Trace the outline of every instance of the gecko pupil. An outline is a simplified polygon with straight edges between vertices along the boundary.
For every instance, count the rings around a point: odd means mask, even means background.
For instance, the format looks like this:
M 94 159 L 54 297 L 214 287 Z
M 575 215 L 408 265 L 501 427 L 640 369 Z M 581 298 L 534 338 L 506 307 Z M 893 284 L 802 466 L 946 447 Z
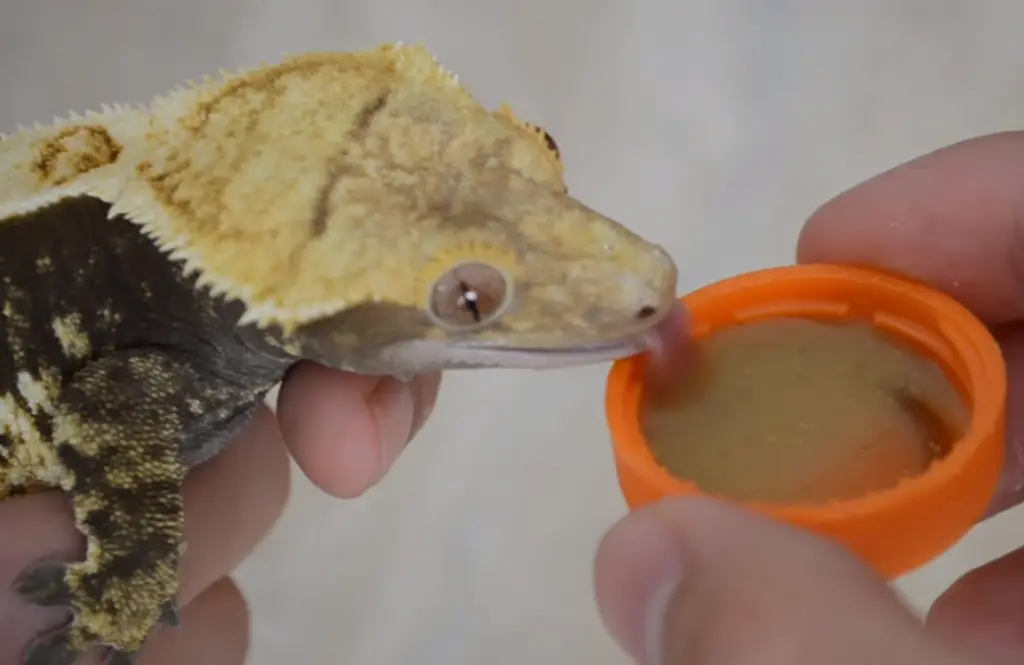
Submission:
M 504 274 L 491 265 L 473 262 L 461 264 L 451 269 L 434 283 L 430 298 L 430 311 L 435 321 L 449 328 L 472 327 L 488 322 L 502 310 L 508 295 L 508 287 Z
M 477 323 L 481 320 L 480 310 L 478 304 L 478 296 L 477 292 L 464 282 L 460 282 L 460 287 L 462 294 L 460 303 L 464 308 L 468 310 Z

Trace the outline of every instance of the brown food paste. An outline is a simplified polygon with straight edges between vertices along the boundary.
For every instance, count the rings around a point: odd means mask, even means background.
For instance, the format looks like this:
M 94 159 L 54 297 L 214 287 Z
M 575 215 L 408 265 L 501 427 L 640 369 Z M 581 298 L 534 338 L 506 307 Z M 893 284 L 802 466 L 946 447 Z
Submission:
M 703 492 L 748 501 L 803 503 L 851 498 L 895 485 L 904 478 L 924 472 L 932 462 L 946 453 L 968 425 L 969 411 L 957 389 L 935 361 L 867 323 L 833 324 L 798 318 L 780 318 L 734 326 L 696 342 L 697 366 L 691 381 L 643 407 L 642 424 L 652 452 L 659 463 L 680 478 L 696 483 Z

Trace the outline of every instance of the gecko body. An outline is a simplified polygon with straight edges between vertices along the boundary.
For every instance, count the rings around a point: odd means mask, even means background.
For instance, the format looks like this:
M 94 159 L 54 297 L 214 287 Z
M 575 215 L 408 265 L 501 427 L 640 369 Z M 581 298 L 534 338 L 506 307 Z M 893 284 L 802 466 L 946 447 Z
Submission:
M 482 367 L 550 368 L 610 360 L 644 350 L 675 311 L 676 267 L 664 251 L 568 195 L 558 148 L 547 132 L 516 117 L 507 107 L 489 112 L 421 46 L 387 45 L 353 53 L 311 53 L 174 90 L 142 107 L 112 107 L 21 130 L 0 140 L 0 293 L 4 309 L 0 335 L 0 499 L 52 488 L 66 493 L 87 546 L 80 561 L 38 563 L 18 576 L 14 589 L 32 604 L 68 607 L 70 620 L 38 638 L 26 651 L 25 665 L 66 665 L 94 649 L 104 649 L 109 664 L 131 663 L 157 625 L 177 623 L 178 566 L 184 546 L 181 485 L 189 470 L 214 456 L 230 442 L 291 365 L 303 359 L 359 373 L 406 377 L 433 370 Z

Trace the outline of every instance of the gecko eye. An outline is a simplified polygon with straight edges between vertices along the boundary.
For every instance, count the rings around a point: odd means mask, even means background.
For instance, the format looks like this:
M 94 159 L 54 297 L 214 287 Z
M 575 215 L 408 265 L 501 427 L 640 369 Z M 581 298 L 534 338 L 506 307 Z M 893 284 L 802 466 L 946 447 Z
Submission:
M 500 313 L 507 300 L 508 290 L 507 280 L 501 271 L 489 265 L 481 263 L 465 263 L 455 267 L 436 281 L 432 288 L 430 299 L 431 312 L 438 322 L 448 327 L 464 328 L 477 326 L 489 322 Z

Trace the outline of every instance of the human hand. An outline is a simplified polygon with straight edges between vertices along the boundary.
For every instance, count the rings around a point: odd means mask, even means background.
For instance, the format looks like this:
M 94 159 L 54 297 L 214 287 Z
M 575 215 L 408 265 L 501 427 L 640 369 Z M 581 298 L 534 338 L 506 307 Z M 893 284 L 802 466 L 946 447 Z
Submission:
M 885 582 L 835 544 L 729 505 L 705 499 L 672 499 L 639 510 L 620 521 L 602 540 L 595 564 L 597 603 L 609 631 L 637 661 L 646 665 L 1005 665 L 1024 661 L 1024 547 L 961 577 L 932 607 L 924 624 L 901 603 Z M 1024 131 L 976 138 L 938 151 L 891 170 L 840 195 L 817 210 L 804 227 L 798 245 L 798 261 L 855 264 L 878 267 L 922 279 L 958 299 L 993 328 L 1009 367 L 1008 468 L 989 515 L 1024 501 Z
M 178 628 L 157 632 L 140 657 L 137 665 L 188 664 L 197 665 L 239 665 L 244 662 L 248 644 L 248 614 L 245 601 L 228 576 L 266 536 L 282 513 L 289 491 L 289 453 L 313 483 L 334 496 L 355 497 L 380 480 L 428 415 L 438 394 L 440 375 L 432 374 L 403 385 L 392 379 L 383 380 L 340 373 L 305 362 L 290 372 L 281 388 L 277 416 L 263 407 L 244 433 L 228 449 L 190 475 L 185 485 L 187 550 L 183 558 L 181 591 L 182 623 Z M 82 557 L 84 542 L 75 530 L 69 506 L 61 493 L 48 492 L 0 501 L 0 665 L 21 665 L 22 652 L 33 637 L 62 621 L 61 612 L 22 604 L 10 591 L 11 582 L 26 566 L 43 558 Z M 95 658 L 82 665 L 100 662 Z

